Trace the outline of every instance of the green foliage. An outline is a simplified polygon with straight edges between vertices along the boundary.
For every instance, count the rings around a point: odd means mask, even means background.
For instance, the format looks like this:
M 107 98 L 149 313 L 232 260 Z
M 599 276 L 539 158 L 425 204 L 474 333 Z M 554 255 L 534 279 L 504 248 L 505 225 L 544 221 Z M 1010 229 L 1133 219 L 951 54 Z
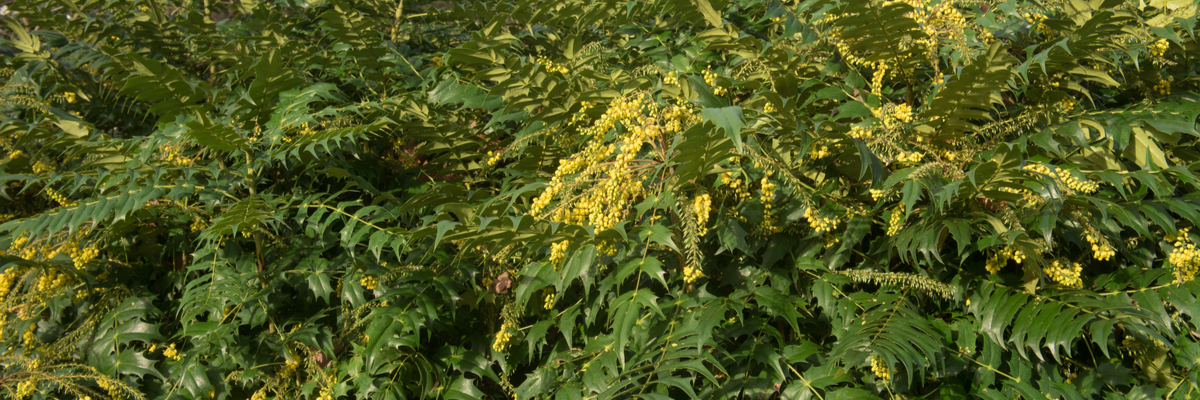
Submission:
M 811 0 L 794 2 L 720 0 L 437 2 L 257 1 L 215 4 L 163 0 L 16 0 L 4 10 L 0 50 L 0 281 L 0 392 L 10 398 L 283 399 L 383 398 L 648 398 L 1195 398 L 1200 395 L 1199 287 L 1200 225 L 1200 95 L 1195 2 L 1174 0 L 954 1 Z

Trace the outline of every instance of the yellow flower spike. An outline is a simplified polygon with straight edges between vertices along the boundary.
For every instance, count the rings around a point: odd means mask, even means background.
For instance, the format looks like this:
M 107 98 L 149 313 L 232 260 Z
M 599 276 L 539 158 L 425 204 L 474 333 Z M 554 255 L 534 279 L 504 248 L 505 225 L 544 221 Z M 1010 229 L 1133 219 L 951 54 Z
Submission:
M 896 209 L 892 213 L 889 219 L 889 225 L 886 234 L 889 236 L 895 236 L 903 228 L 903 224 L 905 217 L 905 204 L 900 202 Z
M 691 284 L 701 278 L 705 276 L 700 269 L 689 265 L 689 266 L 684 267 L 683 272 L 684 276 L 683 276 L 685 284 Z
M 874 132 L 870 129 L 859 126 L 855 126 L 846 134 L 851 137 L 862 140 L 868 140 L 874 137 Z
M 999 254 L 994 254 L 987 259 L 986 268 L 990 273 L 995 274 L 999 272 L 1003 268 L 1007 262 L 1007 258 L 1003 257 Z
M 1082 282 L 1080 278 L 1082 267 L 1080 263 L 1070 263 L 1058 260 L 1053 260 L 1050 265 L 1043 268 L 1043 271 L 1054 281 L 1060 285 L 1077 288 L 1082 288 Z
M 551 246 L 550 263 L 556 265 L 560 264 L 564 261 L 566 253 L 570 245 L 569 241 L 564 240 L 553 244 Z
M 894 107 L 891 113 L 892 118 L 900 121 L 906 123 L 910 123 L 913 119 L 912 110 L 910 106 L 906 104 L 901 104 Z
M 32 167 L 33 172 L 36 174 L 44 174 L 52 172 L 56 169 L 54 166 L 48 163 L 39 160 L 34 163 Z
M 506 320 L 497 334 L 492 347 L 494 351 L 500 352 L 506 350 L 513 335 L 509 332 L 512 330 L 516 330 L 518 328 L 514 325 Z
M 553 287 L 548 287 L 543 289 L 544 299 L 544 309 L 550 310 L 554 308 L 554 302 L 556 298 L 556 293 Z
M 360 284 L 364 289 L 369 290 L 375 290 L 378 286 L 378 280 L 373 276 L 363 276 L 360 280 Z
M 173 343 L 163 350 L 163 356 L 176 360 L 180 360 L 181 358 L 176 347 L 174 343 Z
M 707 224 L 711 210 L 711 198 L 709 194 L 705 193 L 696 197 L 693 201 L 693 210 L 697 217 L 697 225 L 699 228 L 697 234 L 702 237 L 707 233 Z
M 1165 53 L 1169 46 L 1169 42 L 1165 39 L 1160 39 L 1147 47 L 1152 56 L 1157 57 L 1162 57 Z
M 809 207 L 805 212 L 804 217 L 809 223 L 810 227 L 819 233 L 823 233 L 832 231 L 837 226 L 838 222 L 837 218 L 827 217 L 821 217 L 815 207 Z
M 1168 81 L 1160 79 L 1158 83 L 1153 87 L 1154 91 L 1156 92 L 1161 96 L 1166 96 L 1170 94 L 1170 85 Z
M 676 76 L 674 71 L 670 71 L 666 76 L 663 81 L 665 85 L 677 85 L 678 83 L 678 79 Z
M 886 381 L 890 380 L 892 374 L 892 370 L 883 358 L 873 355 L 870 357 L 871 365 L 871 371 L 879 380 Z
M 1168 256 L 1168 261 L 1174 268 L 1175 279 L 1172 283 L 1182 283 L 1194 279 L 1200 269 L 1200 251 L 1197 250 L 1197 246 L 1188 233 L 1188 228 L 1179 229 L 1177 237 L 1178 241 L 1174 243 L 1174 248 Z

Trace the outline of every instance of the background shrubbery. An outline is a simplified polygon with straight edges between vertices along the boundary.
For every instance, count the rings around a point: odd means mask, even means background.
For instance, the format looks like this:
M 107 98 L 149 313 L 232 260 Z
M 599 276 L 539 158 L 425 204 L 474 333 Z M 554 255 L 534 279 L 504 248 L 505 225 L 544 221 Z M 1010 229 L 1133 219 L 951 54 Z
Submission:
M 901 0 L 726 1 L 722 0 L 439 2 L 19 0 L 7 4 L 0 46 L 0 219 L 1 388 L 6 397 L 102 399 L 685 398 L 1195 398 L 1200 396 L 1199 292 L 1200 206 L 1196 5 L 1190 0 Z

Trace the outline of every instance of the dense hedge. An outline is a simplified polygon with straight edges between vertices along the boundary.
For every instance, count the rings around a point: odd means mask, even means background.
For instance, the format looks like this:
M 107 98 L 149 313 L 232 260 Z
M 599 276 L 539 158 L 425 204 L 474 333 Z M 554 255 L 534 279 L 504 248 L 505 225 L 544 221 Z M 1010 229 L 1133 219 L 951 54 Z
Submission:
M 0 98 L 0 306 L 0 390 L 6 397 L 99 399 L 576 398 L 854 399 L 869 398 L 1197 398 L 1200 394 L 1199 282 L 1200 184 L 1197 6 L 1190 0 L 804 0 L 799 2 L 714 0 L 437 2 L 407 1 L 16 0 L 4 6 Z

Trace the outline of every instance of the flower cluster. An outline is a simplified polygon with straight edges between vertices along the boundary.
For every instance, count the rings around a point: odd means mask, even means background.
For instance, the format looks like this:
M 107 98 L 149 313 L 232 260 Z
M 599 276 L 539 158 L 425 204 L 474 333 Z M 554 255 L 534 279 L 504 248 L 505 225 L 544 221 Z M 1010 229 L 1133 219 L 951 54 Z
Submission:
M 299 366 L 299 362 L 294 360 L 289 359 L 281 369 L 279 373 L 280 376 L 287 377 L 292 375 L 296 371 Z M 366 343 L 367 339 L 364 334 L 364 338 L 363 342 Z M 166 350 L 164 350 L 164 355 L 166 355 Z
M 898 121 L 905 123 L 911 123 L 913 119 L 913 112 L 910 106 L 906 104 L 899 104 L 893 108 L 890 114 L 892 118 Z
M 884 108 L 874 112 L 880 119 L 885 128 L 889 130 L 897 129 L 903 124 L 907 124 L 913 122 L 913 112 L 910 106 L 906 104 L 900 104 L 893 106 Z
M 892 373 L 891 369 L 883 358 L 873 355 L 870 357 L 871 365 L 871 372 L 880 380 L 886 381 L 890 380 Z
M 1162 57 L 1165 53 L 1169 46 L 1169 42 L 1165 39 L 1160 39 L 1148 46 L 1148 50 L 1152 56 L 1157 57 Z
M 662 81 L 666 85 L 678 85 L 678 78 L 674 71 L 669 71 Z
M 853 126 L 849 132 L 848 131 L 848 136 L 856 139 L 865 140 L 871 139 L 875 135 L 872 129 L 859 126 Z
M 706 84 L 713 88 L 713 91 L 716 96 L 724 96 L 727 92 L 726 88 L 717 86 L 716 78 L 716 74 L 710 68 L 705 70 L 702 74 Z
M 613 240 L 600 240 L 596 242 L 596 248 L 599 253 L 604 256 L 612 256 L 616 254 L 617 248 L 617 241 Z
M 1049 265 L 1042 269 L 1049 277 L 1060 285 L 1077 288 L 1082 288 L 1082 283 L 1080 276 L 1083 267 L 1077 262 L 1070 262 L 1055 260 Z
M 827 144 L 828 143 L 825 139 L 821 139 L 821 140 L 813 144 L 810 150 L 809 155 L 814 159 L 821 159 L 832 155 L 832 151 L 830 149 Z
M 1188 233 L 1189 228 L 1184 228 L 1179 230 L 1175 241 L 1173 244 L 1174 248 L 1168 256 L 1168 260 L 1174 267 L 1175 283 L 1180 283 L 1192 280 L 1196 275 L 1199 268 L 1200 270 L 1200 251 L 1198 251 L 1197 246 Z
M 1154 85 L 1153 90 L 1161 96 L 1166 96 L 1170 94 L 1170 85 L 1168 81 L 1160 79 L 1158 83 Z
M 1005 266 L 1010 259 L 1018 264 L 1022 263 L 1026 256 L 1021 251 L 1010 245 L 1004 249 L 991 255 L 988 259 L 985 266 L 989 273 L 996 274 Z
M 86 247 L 80 247 L 73 241 L 68 242 L 67 253 L 72 259 L 76 268 L 82 268 L 93 259 L 98 256 L 98 250 L 94 244 Z
M 920 162 L 923 158 L 925 154 L 918 152 L 914 152 L 902 151 L 896 158 L 897 162 L 902 163 L 915 163 Z
M 552 72 L 556 72 L 560 73 L 565 74 L 569 73 L 569 69 L 564 65 L 555 63 L 548 58 L 544 56 L 539 56 L 534 62 L 544 67 L 547 71 Z
M 160 145 L 160 149 L 161 151 L 160 156 L 163 161 L 181 167 L 191 166 L 193 162 L 192 158 L 187 157 L 182 154 L 183 144 L 171 142 Z
M 189 227 L 190 230 L 194 232 L 198 232 L 202 231 L 207 228 L 208 224 L 203 219 L 198 217 L 193 219 Z
M 767 113 L 771 113 L 776 111 L 775 106 L 769 101 L 764 104 L 762 108 L 762 112 Z
M 552 180 L 547 187 L 538 197 L 534 199 L 531 205 L 530 214 L 533 215 L 539 214 L 543 209 L 547 207 L 552 200 L 555 194 L 562 190 L 564 185 L 561 181 Z M 560 171 L 562 168 L 560 165 Z
M 696 119 L 686 107 L 680 104 L 676 104 L 666 108 L 663 116 L 666 121 L 664 127 L 667 132 L 679 132 L 683 130 L 685 124 L 695 123 Z
M 1025 170 L 1052 177 L 1059 180 L 1071 190 L 1083 193 L 1093 193 L 1098 190 L 1100 184 L 1090 181 L 1080 180 L 1068 171 L 1057 167 L 1052 170 L 1044 164 L 1035 164 L 1031 163 L 1024 167 Z
M 822 236 L 823 246 L 822 248 L 829 248 L 839 243 L 840 243 L 840 239 L 836 236 L 829 233 L 827 233 Z
M 596 105 L 594 103 L 586 101 L 580 101 L 580 109 L 573 115 L 571 120 L 568 122 L 568 126 L 573 126 L 578 123 L 583 121 L 587 116 L 587 111 Z M 498 161 L 500 155 L 496 155 L 497 161 Z M 493 155 L 489 151 L 489 156 Z M 490 164 L 494 162 L 489 161 Z
M 41 160 L 37 160 L 32 167 L 33 172 L 36 174 L 44 174 L 52 172 L 55 170 L 54 166 Z
M 556 293 L 554 287 L 547 287 L 542 290 L 544 298 L 544 308 L 548 310 L 553 309 L 554 302 L 556 298 Z
M 585 192 L 572 196 L 561 196 L 574 200 L 562 204 L 544 215 L 553 221 L 577 224 L 590 224 L 598 231 L 609 229 L 624 217 L 632 201 L 640 196 L 647 176 L 639 166 L 643 161 L 636 158 L 646 144 L 658 144 L 700 120 L 683 105 L 658 106 L 647 92 L 614 100 L 603 115 L 590 126 L 580 132 L 583 136 L 593 138 L 583 150 L 560 162 L 546 189 L 533 202 L 529 214 L 540 217 L 554 198 L 571 189 L 565 182 L 588 182 Z M 612 143 L 604 139 L 619 125 L 625 132 L 620 132 Z
M 967 26 L 966 20 L 958 9 L 952 6 L 953 3 L 942 3 L 929 17 L 926 21 L 928 24 L 945 25 L 961 28 Z
M 1007 263 L 1007 257 L 1003 257 L 1002 253 L 996 253 L 988 257 L 985 267 L 988 272 L 994 274 L 999 272 Z
M 30 397 L 35 392 L 37 387 L 40 382 L 36 379 L 29 379 L 22 382 L 18 383 L 16 390 L 15 397 L 17 399 L 22 399 Z
M 64 207 L 68 207 L 74 205 L 75 203 L 71 201 L 61 194 L 49 187 L 45 187 L 44 191 L 50 198 Z
M 1099 233 L 1087 232 L 1085 238 L 1089 243 L 1092 250 L 1094 258 L 1100 261 L 1108 261 L 1115 253 L 1115 249 L 1110 245 L 1105 237 Z
M 1020 195 L 1021 195 L 1025 201 L 1032 203 L 1042 203 L 1045 199 L 1028 189 L 1018 189 L 1010 187 L 1004 186 L 1006 187 L 1000 187 L 998 191 Z
M 5 300 L 10 292 L 12 287 L 19 277 L 24 275 L 27 271 L 23 268 L 12 267 L 14 268 L 9 268 L 0 273 L 0 301 Z
M 510 331 L 518 329 L 516 325 L 506 320 L 496 335 L 495 341 L 492 346 L 493 350 L 498 352 L 503 351 L 507 348 L 513 335 Z
M 36 248 L 33 246 L 23 246 L 28 242 L 29 238 L 27 234 L 22 234 L 11 241 L 9 250 L 4 251 L 0 251 L 0 255 L 8 255 L 10 254 L 18 256 L 25 259 L 32 259 L 36 254 Z
M 379 283 L 377 278 L 373 276 L 368 275 L 362 277 L 359 282 L 362 287 L 367 290 L 374 290 L 378 287 L 378 283 Z
M 728 184 L 734 191 L 736 196 L 741 199 L 745 199 L 750 197 L 750 194 L 746 185 L 739 179 L 734 177 L 732 173 L 727 171 L 722 174 L 722 182 Z
M 68 275 L 59 273 L 55 270 L 48 270 L 39 278 L 35 289 L 40 293 L 47 294 L 53 293 L 66 286 L 72 281 Z
M 286 143 L 290 143 L 300 137 L 307 136 L 315 133 L 314 127 L 310 126 L 308 122 L 303 122 L 300 127 L 299 131 L 289 132 L 281 139 Z
M 889 65 L 883 61 L 877 62 L 865 62 L 864 66 L 868 67 L 875 66 L 876 71 L 873 75 L 870 85 L 871 91 L 877 93 L 882 90 L 882 86 L 885 78 L 889 75 Z M 894 69 L 890 71 L 892 75 L 896 74 Z M 872 111 L 878 113 L 877 109 Z
M 871 189 L 870 188 L 869 193 L 874 201 L 877 201 L 884 196 L 885 192 L 883 190 L 877 189 Z
M 837 226 L 839 221 L 835 218 L 829 217 L 821 217 L 815 207 L 808 207 L 803 216 L 808 220 L 809 224 L 816 232 L 820 233 L 829 232 Z
M 761 186 L 761 193 L 760 200 L 764 206 L 764 210 L 762 223 L 764 231 L 769 234 L 778 232 L 780 228 L 775 223 L 775 219 L 772 214 L 772 203 L 774 196 L 776 185 L 768 180 L 773 173 L 770 171 L 766 171 L 765 175 L 760 182 Z
M 1049 26 L 1043 23 L 1048 17 L 1039 13 L 1025 13 L 1023 16 L 1032 26 L 1036 31 L 1044 35 L 1050 35 L 1054 32 Z
M 935 48 L 936 40 L 945 38 L 957 43 L 962 43 L 965 38 L 963 34 L 970 25 L 959 10 L 951 3 L 944 2 L 934 7 L 929 6 L 930 0 L 910 0 L 905 2 L 917 9 L 913 16 L 921 25 L 923 31 L 930 37 L 925 43 L 931 50 Z
M 73 301 L 77 302 L 81 302 L 85 300 L 92 295 L 97 295 L 104 291 L 104 288 L 99 287 L 95 287 L 90 292 L 86 290 L 81 290 L 77 291 L 73 297 Z
M 698 196 L 692 201 L 692 206 L 697 218 L 698 236 L 702 237 L 707 233 L 707 229 L 706 225 L 708 221 L 711 208 L 711 196 L 706 193 Z
M 1072 98 L 1066 97 L 1061 101 L 1056 104 L 1054 108 L 1056 108 L 1058 112 L 1063 113 L 1073 110 L 1075 108 L 1076 104 Z
M 774 198 L 774 194 L 776 186 L 774 183 L 770 182 L 769 178 L 772 174 L 768 170 L 767 172 L 760 182 L 761 186 L 761 194 L 760 199 L 768 210 L 771 208 L 770 205 Z
M 693 283 L 704 276 L 704 275 L 700 268 L 689 265 L 684 267 L 683 274 L 684 282 L 688 284 L 692 284 Z
M 317 398 L 317 400 L 333 400 L 333 389 L 336 382 L 336 374 L 329 374 L 330 382 L 328 382 L 321 388 L 320 394 Z
M 117 400 L 123 399 L 125 397 L 123 393 L 118 385 L 106 380 L 97 380 L 97 384 L 101 389 L 106 391 L 112 399 Z
M 176 360 L 180 360 L 181 358 L 177 349 L 174 343 L 173 343 L 163 350 L 163 356 Z
M 959 291 L 957 287 L 943 283 L 937 279 L 916 274 L 900 272 L 877 272 L 866 270 L 843 270 L 838 273 L 860 283 L 869 283 L 884 286 L 888 286 L 914 288 L 925 292 L 931 295 L 935 295 L 951 302 L 958 297 Z
M 978 39 L 986 45 L 990 45 L 996 40 L 992 32 L 985 30 L 978 35 Z
M 37 326 L 36 324 L 31 324 L 24 333 L 22 337 L 23 344 L 26 349 L 26 353 L 28 353 L 30 349 L 34 348 L 34 347 L 38 340 L 36 336 Z M 26 308 L 22 308 L 23 312 Z
M 558 265 L 564 261 L 566 253 L 570 245 L 569 241 L 564 240 L 551 245 L 550 262 L 552 264 Z
M 887 236 L 895 236 L 902 229 L 905 216 L 905 203 L 899 203 L 896 209 L 892 213 L 889 219 L 889 224 L 887 232 Z

